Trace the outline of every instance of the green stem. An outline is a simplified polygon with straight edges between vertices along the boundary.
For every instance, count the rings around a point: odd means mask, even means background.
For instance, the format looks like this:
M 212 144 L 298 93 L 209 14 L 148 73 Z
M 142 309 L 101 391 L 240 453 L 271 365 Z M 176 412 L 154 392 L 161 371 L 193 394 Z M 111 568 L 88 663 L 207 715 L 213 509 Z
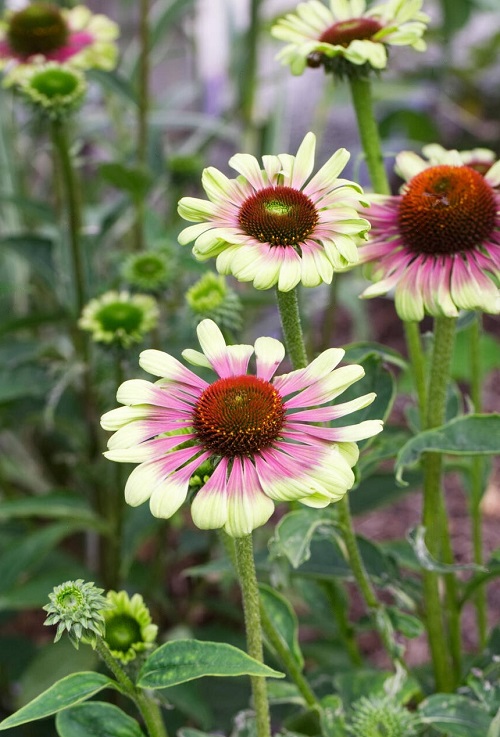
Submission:
M 133 682 L 115 658 L 111 654 L 105 642 L 98 636 L 96 643 L 96 650 L 103 661 L 114 676 L 124 692 L 130 699 L 134 701 L 142 716 L 148 732 L 149 737 L 167 737 L 167 732 L 161 716 L 161 711 L 157 703 L 147 696 L 145 692 L 137 688 Z
M 244 127 L 244 137 L 247 142 L 244 150 L 255 151 L 256 145 L 255 131 L 253 129 L 253 118 L 257 77 L 258 43 L 260 20 L 260 8 L 263 0 L 251 0 L 249 25 L 245 39 L 245 51 L 239 85 L 240 92 L 239 105 Z
M 421 429 L 425 429 L 427 405 L 427 391 L 426 382 L 425 359 L 422 348 L 419 327 L 419 323 L 412 321 L 403 321 L 406 338 L 406 342 L 416 390 L 417 394 Z
M 285 345 L 291 362 L 294 369 L 307 367 L 308 361 L 301 324 L 297 292 L 296 289 L 286 292 L 282 292 L 276 289 L 277 301 L 281 322 Z
M 147 169 L 148 159 L 148 117 L 150 100 L 149 95 L 150 57 L 149 0 L 140 0 L 139 9 L 139 38 L 140 48 L 137 87 L 138 110 L 137 125 L 137 160 L 140 168 Z M 144 235 L 145 204 L 143 197 L 135 203 L 136 214 L 135 225 L 135 248 L 139 251 L 145 248 Z
M 52 136 L 54 147 L 57 152 L 64 189 L 68 219 L 69 242 L 71 251 L 76 302 L 76 314 L 80 315 L 86 300 L 86 293 L 84 271 L 80 239 L 81 221 L 79 191 L 74 170 L 71 159 L 66 128 L 62 121 L 54 121 L 52 125 Z
M 276 627 L 262 605 L 261 607 L 261 616 L 262 626 L 267 638 L 281 661 L 289 676 L 294 682 L 307 705 L 311 707 L 318 706 L 319 702 L 304 676 L 301 669 L 296 660 L 292 655 L 280 636 Z
M 371 583 L 362 558 L 356 538 L 347 493 L 337 504 L 338 515 L 342 530 L 342 534 L 350 566 L 356 582 L 366 604 L 374 621 L 384 646 L 389 656 L 394 663 L 399 663 L 406 671 L 407 667 L 400 658 L 397 645 L 389 633 L 381 618 L 384 608 L 379 601 Z
M 470 503 L 473 549 L 474 553 L 474 563 L 483 566 L 483 547 L 482 520 L 480 504 L 483 492 L 483 476 L 484 462 L 480 456 L 472 456 L 471 461 L 471 498 Z M 471 376 L 470 384 L 471 396 L 475 412 L 480 413 L 482 409 L 482 398 L 481 394 L 482 378 L 480 355 L 481 320 L 479 313 L 471 328 L 470 336 Z M 487 610 L 486 589 L 483 585 L 478 588 L 475 598 L 476 616 L 479 645 L 481 649 L 485 648 L 487 636 Z
M 259 662 L 264 662 L 262 634 L 260 611 L 260 600 L 257 582 L 253 552 L 252 536 L 248 535 L 244 537 L 235 539 L 235 549 L 238 575 L 242 593 L 247 642 L 247 650 L 249 655 Z M 270 717 L 266 681 L 264 677 L 251 677 L 252 693 L 256 719 L 257 737 L 270 737 Z
M 390 194 L 390 188 L 385 169 L 378 127 L 374 116 L 371 84 L 369 80 L 352 77 L 350 81 L 351 94 L 361 142 L 365 157 L 368 170 L 374 191 L 380 194 Z
M 339 282 L 334 273 L 333 278 L 328 290 L 328 298 L 326 306 L 323 313 L 323 317 L 321 326 L 320 341 L 318 350 L 322 351 L 328 349 L 332 344 L 332 339 L 335 332 L 336 324 L 338 300 L 338 286 Z
M 443 643 L 447 642 L 439 591 L 439 575 L 432 571 L 424 570 L 424 592 L 427 628 L 435 675 L 437 689 L 443 691 L 452 691 L 459 677 L 461 654 L 461 650 L 456 581 L 453 574 L 445 575 L 446 593 L 446 613 L 448 621 L 450 652 L 453 667 L 450 667 L 447 650 Z M 424 475 L 423 523 L 426 530 L 426 545 L 432 557 L 452 563 L 453 557 L 446 513 L 442 491 L 442 453 L 425 453 L 423 461 Z M 447 389 L 449 381 L 455 331 L 455 319 L 442 317 L 435 319 L 434 343 L 427 399 L 427 409 L 425 427 L 431 429 L 443 425 L 445 418 Z

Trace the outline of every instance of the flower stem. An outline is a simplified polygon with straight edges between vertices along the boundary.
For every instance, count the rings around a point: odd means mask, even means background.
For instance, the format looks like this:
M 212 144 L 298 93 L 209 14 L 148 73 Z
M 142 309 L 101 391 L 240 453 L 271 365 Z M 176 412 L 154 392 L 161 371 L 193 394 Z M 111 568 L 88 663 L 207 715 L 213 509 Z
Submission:
M 394 664 L 398 663 L 407 671 L 406 665 L 402 662 L 396 643 L 390 634 L 382 619 L 384 607 L 379 601 L 370 581 L 368 574 L 364 565 L 356 538 L 347 493 L 337 504 L 338 515 L 342 530 L 342 534 L 350 566 L 359 589 L 374 621 L 382 641 L 387 652 Z
M 476 564 L 483 565 L 483 547 L 481 510 L 480 506 L 483 490 L 483 476 L 484 462 L 480 456 L 472 456 L 471 461 L 471 495 L 470 506 L 474 560 Z M 472 326 L 470 334 L 470 348 L 471 362 L 470 367 L 471 375 L 470 386 L 471 396 L 475 412 L 480 413 L 482 409 L 482 399 L 481 394 L 482 376 L 480 355 L 481 318 L 479 312 Z M 479 645 L 481 650 L 485 647 L 487 635 L 487 616 L 486 589 L 484 585 L 478 588 L 475 598 L 476 615 Z
M 418 400 L 420 423 L 421 428 L 424 429 L 426 424 L 427 396 L 425 362 L 420 335 L 419 327 L 419 323 L 414 321 L 403 321 L 406 338 L 406 342 Z
M 70 155 L 67 133 L 64 122 L 55 120 L 52 124 L 52 136 L 53 144 L 58 156 L 66 202 L 68 217 L 69 243 L 71 252 L 76 301 L 76 313 L 80 315 L 85 303 L 85 292 L 86 294 L 84 271 L 80 239 L 81 222 L 80 203 L 76 178 Z
M 319 702 L 304 676 L 300 667 L 280 636 L 274 623 L 265 610 L 261 605 L 261 614 L 262 626 L 267 638 L 280 659 L 289 676 L 294 682 L 307 705 L 311 707 L 318 706 Z
M 288 355 L 294 369 L 303 368 L 307 366 L 308 360 L 301 323 L 297 293 L 296 289 L 286 292 L 282 292 L 276 289 L 277 301 L 280 316 L 284 339 Z
M 439 576 L 435 571 L 424 570 L 424 593 L 427 628 L 435 675 L 437 689 L 443 691 L 452 691 L 459 677 L 461 653 L 456 581 L 452 573 L 445 576 L 446 594 L 446 613 L 448 621 L 449 643 L 453 669 L 449 665 L 447 649 L 442 645 L 447 641 L 439 592 Z M 426 544 L 431 556 L 449 563 L 453 561 L 453 556 L 442 490 L 442 453 L 426 453 L 423 460 L 424 475 L 423 524 L 426 529 Z M 455 319 L 445 317 L 435 318 L 434 344 L 427 397 L 427 409 L 425 427 L 430 429 L 441 426 L 445 419 L 447 385 L 448 387 L 455 332 Z
M 138 65 L 138 78 L 137 93 L 138 105 L 137 128 L 137 162 L 141 169 L 147 169 L 148 151 L 148 124 L 149 102 L 150 49 L 149 0 L 140 0 L 139 7 L 139 35 L 140 51 Z M 145 206 L 144 198 L 139 198 L 135 204 L 135 247 L 138 252 L 145 248 L 144 238 L 144 228 Z
M 353 77 L 349 79 L 352 99 L 362 146 L 365 156 L 368 170 L 374 191 L 380 194 L 390 194 L 390 188 L 385 169 L 378 127 L 374 116 L 371 84 L 369 80 Z
M 252 536 L 248 535 L 244 537 L 235 539 L 235 545 L 237 568 L 242 594 L 247 641 L 248 654 L 259 662 L 263 662 L 263 647 L 260 610 L 260 600 L 257 582 L 253 552 Z M 252 676 L 251 680 L 253 700 L 256 717 L 256 725 L 257 737 L 270 737 L 270 717 L 266 681 L 264 677 Z
M 96 649 L 99 655 L 108 668 L 113 674 L 124 692 L 136 705 L 142 716 L 150 737 L 168 737 L 166 729 L 161 715 L 161 711 L 157 703 L 147 696 L 143 690 L 137 688 L 133 682 L 118 662 L 113 657 L 103 639 L 98 637 L 96 643 Z

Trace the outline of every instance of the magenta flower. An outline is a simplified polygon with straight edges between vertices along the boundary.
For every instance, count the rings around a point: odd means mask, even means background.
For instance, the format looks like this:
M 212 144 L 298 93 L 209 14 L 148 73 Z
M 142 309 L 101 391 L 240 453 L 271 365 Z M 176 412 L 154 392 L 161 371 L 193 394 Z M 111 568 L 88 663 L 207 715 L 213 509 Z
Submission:
M 61 63 L 69 63 L 82 69 L 97 68 L 108 70 L 113 69 L 116 64 L 118 51 L 115 41 L 118 35 L 118 26 L 103 14 L 92 14 L 90 10 L 81 4 L 68 10 L 52 3 L 34 2 L 16 12 L 7 12 L 0 23 L 0 69 L 5 69 L 8 73 L 5 79 L 5 84 L 16 83 L 27 67 L 50 61 Z
M 369 265 L 369 274 L 375 283 L 363 292 L 362 297 L 380 296 L 394 289 L 396 310 L 403 320 L 420 321 L 426 315 L 456 317 L 461 309 L 500 313 L 500 194 L 497 189 L 500 183 L 500 161 L 486 168 L 484 176 L 474 166 L 464 164 L 463 155 L 453 151 L 445 152 L 437 151 L 441 163 L 435 164 L 409 152 L 403 152 L 396 159 L 396 169 L 406 181 L 399 196 L 373 196 L 367 216 L 372 225 L 368 244 L 360 249 L 360 261 Z
M 145 350 L 140 357 L 140 365 L 147 371 L 162 378 L 154 384 L 144 380 L 127 380 L 118 389 L 117 400 L 126 406 L 109 411 L 102 418 L 102 427 L 113 432 L 105 456 L 114 461 L 141 464 L 131 473 L 125 488 L 125 500 L 134 507 L 149 499 L 152 515 L 169 519 L 186 500 L 192 476 L 207 460 L 213 470 L 193 500 L 191 510 L 194 523 L 201 529 L 223 528 L 233 537 L 244 536 L 268 520 L 274 509 L 274 501 L 298 500 L 307 506 L 322 507 L 341 498 L 354 483 L 352 468 L 358 457 L 357 441 L 374 435 L 382 429 L 381 421 L 375 420 L 344 427 L 329 427 L 324 424 L 371 404 L 375 396 L 373 392 L 343 404 L 331 405 L 332 400 L 364 375 L 363 367 L 355 365 L 336 368 L 345 353 L 340 349 L 327 349 L 306 368 L 276 377 L 274 373 L 284 357 L 284 345 L 272 338 L 259 337 L 254 345 L 227 346 L 219 329 L 212 320 L 203 320 L 197 328 L 198 336 L 203 352 L 185 350 L 182 356 L 192 364 L 212 369 L 219 378 L 209 384 L 170 355 L 157 350 Z M 248 373 L 249 361 L 255 353 L 256 374 Z

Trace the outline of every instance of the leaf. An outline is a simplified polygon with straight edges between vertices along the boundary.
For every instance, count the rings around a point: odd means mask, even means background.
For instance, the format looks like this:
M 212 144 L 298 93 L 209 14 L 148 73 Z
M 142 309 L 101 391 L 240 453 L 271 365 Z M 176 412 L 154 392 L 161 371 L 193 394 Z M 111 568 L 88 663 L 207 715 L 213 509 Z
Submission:
M 0 723 L 0 731 L 22 724 L 44 718 L 85 700 L 89 698 L 105 688 L 116 688 L 116 682 L 101 673 L 84 672 L 69 675 L 57 682 L 29 703 Z
M 20 576 L 24 576 L 32 570 L 39 568 L 45 556 L 52 549 L 64 538 L 76 532 L 86 528 L 85 521 L 77 521 L 70 523 L 66 521 L 44 527 L 24 537 L 13 546 L 9 547 L 0 558 L 0 591 L 5 592 L 12 588 Z
M 335 524 L 328 512 L 318 513 L 318 510 L 302 509 L 285 514 L 276 527 L 274 537 L 272 541 L 272 549 L 273 555 L 285 555 L 293 567 L 297 568 L 310 557 L 310 544 L 314 534 L 324 528 Z
M 500 737 L 500 708 L 497 713 L 493 719 L 488 730 L 486 737 Z
M 406 536 L 420 564 L 423 569 L 445 574 L 464 570 L 485 571 L 485 568 L 476 564 L 448 564 L 440 563 L 431 556 L 427 548 L 425 541 L 426 528 L 420 525 L 410 530 Z
M 58 713 L 56 720 L 56 727 L 59 737 L 98 737 L 145 737 L 137 721 L 112 704 L 97 701 L 77 705 Z
M 349 500 L 351 512 L 354 516 L 363 514 L 388 505 L 394 502 L 403 495 L 412 492 L 420 484 L 422 479 L 421 474 L 417 473 L 410 473 L 408 476 L 408 485 L 403 486 L 396 484 L 393 473 L 376 473 L 366 478 L 363 478 L 360 484 L 349 492 Z M 374 449 L 378 446 L 372 446 L 370 450 Z
M 420 705 L 418 715 L 423 724 L 432 725 L 433 729 L 453 737 L 485 737 L 491 724 L 491 718 L 486 711 L 479 703 L 461 695 L 453 694 L 433 694 Z
M 102 530 L 107 529 L 102 521 L 97 518 L 84 499 L 73 494 L 67 494 L 57 492 L 33 497 L 0 501 L 0 520 L 30 517 L 42 517 L 83 521 L 90 527 Z
M 321 699 L 319 712 L 321 728 L 321 734 L 325 737 L 346 737 L 345 716 L 342 701 L 338 695 L 327 695 Z
M 386 611 L 394 629 L 408 639 L 412 639 L 421 635 L 425 629 L 421 620 L 414 616 L 402 611 L 396 607 L 392 606 L 387 606 Z
M 261 599 L 261 603 L 275 630 L 276 634 L 286 648 L 292 655 L 302 669 L 304 661 L 300 648 L 298 638 L 298 622 L 296 614 L 288 601 L 279 593 L 271 587 L 265 584 L 260 584 L 259 588 Z M 272 650 L 272 641 L 270 644 Z
M 202 641 L 186 639 L 168 642 L 153 652 L 144 663 L 140 671 L 137 685 L 144 688 L 161 689 L 205 676 L 239 676 L 244 675 L 281 678 L 283 674 L 253 659 L 243 651 L 225 643 Z
M 470 414 L 453 420 L 440 427 L 420 433 L 407 442 L 399 452 L 396 461 L 396 478 L 399 483 L 404 483 L 402 476 L 405 468 L 417 462 L 422 454 L 426 452 L 436 452 L 454 455 L 484 455 L 500 453 L 500 414 L 483 415 L 477 414 Z
M 0 239 L 0 248 L 6 247 L 12 252 L 29 262 L 35 274 L 42 277 L 52 286 L 54 282 L 54 268 L 52 255 L 53 245 L 53 241 L 46 237 L 30 233 L 20 233 L 7 236 Z
M 136 167 L 128 167 L 118 162 L 102 163 L 99 168 L 100 173 L 103 178 L 119 190 L 127 192 L 134 202 L 138 202 L 146 196 L 152 184 L 152 179 L 150 174 L 144 169 Z
M 362 363 L 368 358 L 374 356 L 383 360 L 384 362 L 392 364 L 402 369 L 407 368 L 407 361 L 402 357 L 400 353 L 393 349 L 382 344 L 366 341 L 362 341 L 344 346 L 346 352 L 343 360 L 347 363 Z

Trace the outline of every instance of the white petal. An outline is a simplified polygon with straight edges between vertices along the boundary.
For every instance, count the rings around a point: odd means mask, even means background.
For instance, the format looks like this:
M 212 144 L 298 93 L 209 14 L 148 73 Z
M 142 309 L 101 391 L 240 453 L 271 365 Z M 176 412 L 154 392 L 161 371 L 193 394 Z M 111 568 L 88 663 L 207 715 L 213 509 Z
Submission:
M 255 349 L 257 372 L 257 377 L 268 381 L 274 374 L 277 368 L 283 360 L 285 353 L 285 349 L 282 343 L 276 339 L 269 337 L 259 337 L 255 343 Z

